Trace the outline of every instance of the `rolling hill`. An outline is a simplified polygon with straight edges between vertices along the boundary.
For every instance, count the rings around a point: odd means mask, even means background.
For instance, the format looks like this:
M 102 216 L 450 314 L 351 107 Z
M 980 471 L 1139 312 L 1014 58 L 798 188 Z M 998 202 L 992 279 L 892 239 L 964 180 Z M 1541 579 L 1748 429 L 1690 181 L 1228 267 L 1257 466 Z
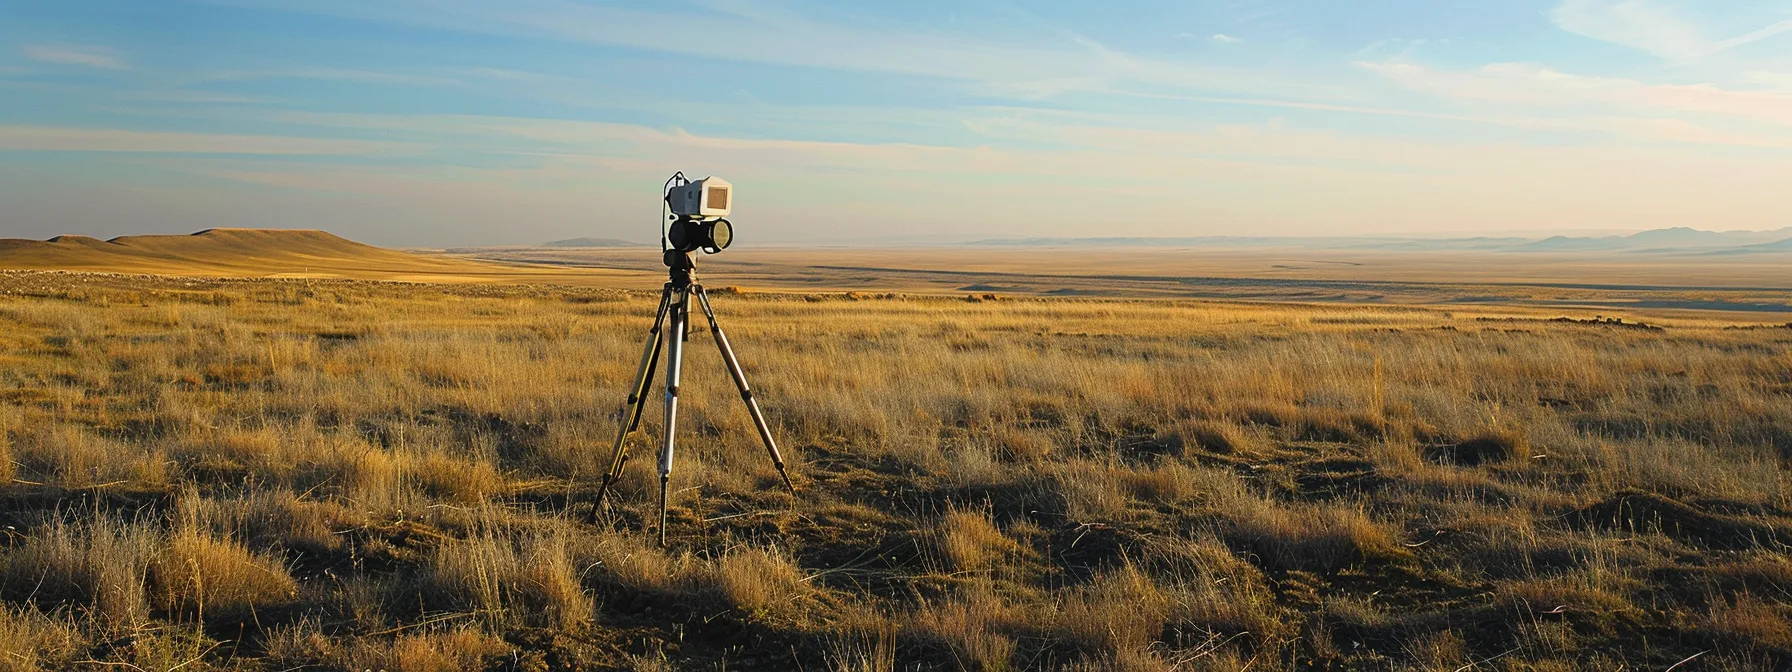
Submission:
M 105 241 L 85 236 L 64 235 L 47 240 L 0 239 L 0 268 L 236 277 L 298 278 L 302 277 L 451 282 L 471 282 L 525 280 L 541 273 L 539 269 L 452 257 L 422 255 L 370 246 L 317 230 L 227 229 L 219 228 L 186 235 L 156 235 L 124 236 Z

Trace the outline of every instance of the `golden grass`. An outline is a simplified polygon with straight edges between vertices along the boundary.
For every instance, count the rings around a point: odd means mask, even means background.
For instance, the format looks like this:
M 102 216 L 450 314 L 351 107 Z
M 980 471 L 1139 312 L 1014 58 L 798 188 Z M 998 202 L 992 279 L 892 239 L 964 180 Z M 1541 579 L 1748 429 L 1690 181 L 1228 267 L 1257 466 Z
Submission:
M 467 606 L 489 620 L 572 630 L 590 619 L 592 612 L 591 598 L 585 593 L 564 536 L 551 533 L 488 529 L 483 532 L 442 546 L 431 556 L 428 577 L 423 586 L 430 600 L 449 608 Z
M 1022 546 L 1003 535 L 984 512 L 963 511 L 952 508 L 944 515 L 934 533 L 934 542 L 950 570 L 965 572 L 989 569 L 1013 554 L 1020 552 Z
M 51 519 L 35 529 L 25 544 L 6 554 L 0 566 L 6 596 L 11 600 L 33 603 L 41 607 L 84 610 L 97 626 L 110 631 L 144 625 L 149 616 L 148 574 L 159 544 L 156 531 L 143 525 L 128 523 L 103 514 L 76 521 L 61 517 Z
M 911 614 L 906 630 L 911 637 L 925 644 L 944 647 L 950 659 L 960 670 L 1012 670 L 1016 646 L 1014 639 L 1008 632 L 1016 628 L 1015 622 L 1024 617 L 997 595 L 984 589 L 971 592 L 957 600 L 934 604 L 924 604 Z
M 189 612 L 202 617 L 250 617 L 250 611 L 257 608 L 266 609 L 291 602 L 297 598 L 297 584 L 277 559 L 255 553 L 233 541 L 216 537 L 188 527 L 175 533 L 151 565 L 151 582 L 154 587 L 154 602 L 158 608 L 171 612 Z
M 1232 528 L 1228 534 L 1250 549 L 1268 566 L 1286 570 L 1333 571 L 1370 560 L 1397 558 L 1404 554 L 1388 531 L 1359 509 L 1346 506 L 1320 505 L 1283 506 L 1268 500 L 1237 500 L 1225 514 L 1232 518 Z
M 90 645 L 79 626 L 61 612 L 46 613 L 31 607 L 9 607 L 0 610 L 0 669 L 9 672 L 35 672 L 39 670 L 63 669 L 74 660 L 75 655 Z
M 382 670 L 390 672 L 453 672 L 483 668 L 487 662 L 510 650 L 502 640 L 474 629 L 462 627 L 401 634 L 388 638 L 368 638 L 345 643 L 334 640 L 320 632 L 312 622 L 302 622 L 274 632 L 268 639 L 267 658 L 270 663 L 289 669 L 315 666 L 354 670 Z
M 595 526 L 584 522 L 653 297 L 616 291 L 557 287 L 391 285 L 359 282 L 194 280 L 0 273 L 0 444 L 12 482 L 3 488 L 0 635 L 25 641 L 13 664 L 48 670 L 86 660 L 193 669 L 461 669 L 465 667 L 731 669 L 1451 669 L 1495 656 L 1513 669 L 1663 668 L 1706 648 L 1708 669 L 1772 669 L 1786 665 L 1792 495 L 1785 467 L 1792 437 L 1792 331 L 1678 319 L 1662 331 L 1520 311 L 1127 301 L 1031 300 L 738 293 L 715 299 L 802 492 L 784 494 L 715 352 L 692 334 L 668 549 L 653 548 L 652 439 L 631 439 L 631 460 Z
M 724 604 L 746 613 L 759 615 L 788 614 L 794 610 L 793 603 L 806 595 L 808 587 L 800 569 L 786 556 L 777 550 L 752 547 L 731 551 L 716 562 L 714 568 L 709 572 L 711 585 Z
M 832 672 L 896 672 L 896 636 L 894 628 L 886 624 L 881 625 L 860 637 L 850 635 L 836 639 L 828 659 Z

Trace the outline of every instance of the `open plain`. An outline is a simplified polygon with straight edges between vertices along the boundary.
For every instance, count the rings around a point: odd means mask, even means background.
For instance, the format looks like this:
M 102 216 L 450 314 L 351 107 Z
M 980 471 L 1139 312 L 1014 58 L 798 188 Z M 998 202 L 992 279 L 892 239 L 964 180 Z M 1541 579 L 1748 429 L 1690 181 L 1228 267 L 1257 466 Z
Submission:
M 1501 306 L 1602 309 L 1636 315 L 1700 315 L 1759 321 L 1792 319 L 1792 250 L 1742 255 L 1716 254 L 1697 250 L 1647 253 L 1432 250 L 1321 249 L 1284 244 L 1243 247 L 1142 246 L 1114 248 L 1097 246 L 905 248 L 785 248 L 733 250 L 701 262 L 729 284 L 786 291 L 890 291 L 942 295 L 974 293 L 1034 297 L 1202 299 L 1360 305 Z M 588 270 L 614 274 L 638 273 L 626 287 L 651 288 L 664 280 L 657 256 L 642 248 L 512 248 L 461 252 L 453 256 L 495 263 L 526 265 L 538 272 Z
M 1045 298 L 1007 291 L 894 292 L 846 273 L 812 291 L 723 290 L 715 303 L 792 463 L 799 495 L 783 493 L 701 324 L 684 375 L 686 442 L 675 473 L 670 548 L 652 546 L 654 404 L 618 489 L 595 525 L 584 521 L 654 302 L 649 263 L 559 284 L 385 282 L 335 278 L 183 277 L 27 270 L 0 273 L 0 437 L 6 551 L 0 555 L 0 664 L 15 669 L 789 669 L 830 670 L 1645 669 L 1760 670 L 1792 665 L 1792 506 L 1785 469 L 1792 447 L 1792 331 L 1772 312 L 1539 307 L 1521 300 L 1368 306 L 1329 296 L 1302 303 L 1174 298 Z M 713 286 L 761 286 L 749 268 L 781 258 L 766 252 L 716 258 Z M 1753 279 L 1733 284 L 1761 300 L 1785 301 Z M 939 257 L 972 273 L 1008 270 Z

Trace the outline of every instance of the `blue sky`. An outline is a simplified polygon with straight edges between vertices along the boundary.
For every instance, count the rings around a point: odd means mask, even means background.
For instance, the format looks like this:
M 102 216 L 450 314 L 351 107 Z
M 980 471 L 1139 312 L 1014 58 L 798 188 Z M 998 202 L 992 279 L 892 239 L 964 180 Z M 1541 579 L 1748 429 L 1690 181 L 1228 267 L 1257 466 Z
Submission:
M 1234 0 L 1218 2 L 576 2 L 568 0 L 221 0 L 212 2 L 0 0 L 0 235 L 171 233 L 220 226 L 321 228 L 378 244 L 442 246 L 527 243 L 582 235 L 652 240 L 659 185 L 673 170 L 727 176 L 739 189 L 735 220 L 743 242 L 949 241 L 1007 236 L 1460 234 L 1694 226 L 1713 230 L 1792 226 L 1792 2 L 1640 0 Z

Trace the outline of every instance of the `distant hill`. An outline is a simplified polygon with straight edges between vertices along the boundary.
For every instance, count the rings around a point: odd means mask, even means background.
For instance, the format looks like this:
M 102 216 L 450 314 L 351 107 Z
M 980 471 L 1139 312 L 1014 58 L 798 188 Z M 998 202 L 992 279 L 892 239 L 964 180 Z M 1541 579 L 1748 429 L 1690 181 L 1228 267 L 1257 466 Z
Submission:
M 1732 255 L 1741 254 L 1764 253 L 1792 252 L 1792 237 L 1774 242 L 1727 248 L 1710 252 L 1712 254 Z
M 371 246 L 315 230 L 234 229 L 219 228 L 186 235 L 123 236 L 104 241 L 85 236 L 65 235 L 46 240 L 0 239 L 0 268 L 241 277 L 339 277 L 369 279 L 438 279 L 487 275 L 508 270 L 506 266 L 462 259 L 420 255 Z
M 1542 240 L 1519 246 L 1515 249 L 1522 251 L 1536 251 L 1540 252 L 1557 251 L 1578 251 L 1612 249 L 1616 249 L 1624 246 L 1620 236 L 1613 236 L 1593 238 L 1587 237 L 1554 236 Z
M 1627 237 L 1628 242 L 1637 245 L 1655 245 L 1678 246 L 1735 244 L 1736 240 L 1743 238 L 1755 239 L 1757 232 L 1730 232 L 1726 233 L 1700 230 L 1687 227 L 1674 227 L 1674 228 L 1651 230 L 1640 232 Z
M 641 247 L 646 245 L 640 243 L 612 238 L 581 237 L 577 238 L 542 243 L 540 247 L 559 248 L 599 248 L 622 247 Z
M 1649 230 L 1626 236 L 1582 237 L 1557 236 L 1520 246 L 1517 251 L 1577 251 L 1626 250 L 1677 251 L 1709 250 L 1715 248 L 1731 248 L 1764 244 L 1792 237 L 1792 226 L 1770 231 L 1736 231 L 1714 232 L 1685 227 L 1676 227 L 1665 229 Z

